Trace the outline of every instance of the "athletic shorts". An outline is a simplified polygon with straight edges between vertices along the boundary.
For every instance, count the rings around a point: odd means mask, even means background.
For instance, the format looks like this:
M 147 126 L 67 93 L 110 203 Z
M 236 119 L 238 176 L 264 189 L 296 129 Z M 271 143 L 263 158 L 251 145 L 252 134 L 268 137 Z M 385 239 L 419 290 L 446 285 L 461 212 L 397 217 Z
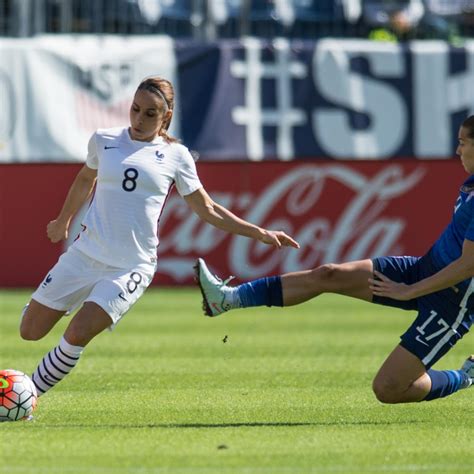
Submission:
M 419 358 L 426 368 L 430 367 L 452 348 L 469 330 L 473 322 L 474 294 L 474 284 L 471 283 L 466 289 L 466 284 L 461 288 L 456 287 L 450 288 L 407 301 L 399 301 L 384 297 L 374 296 L 373 302 L 382 305 L 417 311 L 418 315 L 410 327 L 401 337 L 400 345 Z M 428 256 L 422 257 L 383 257 L 373 259 L 374 269 L 378 271 L 394 281 L 412 284 L 437 272 Z
M 123 269 L 115 267 L 97 261 L 71 246 L 67 252 L 62 255 L 33 294 L 31 298 L 48 307 L 59 311 L 72 312 L 85 302 L 93 302 L 99 305 L 112 319 L 113 324 L 116 324 L 141 296 L 152 281 L 155 270 L 155 265 L 149 264 L 140 264 L 131 269 Z

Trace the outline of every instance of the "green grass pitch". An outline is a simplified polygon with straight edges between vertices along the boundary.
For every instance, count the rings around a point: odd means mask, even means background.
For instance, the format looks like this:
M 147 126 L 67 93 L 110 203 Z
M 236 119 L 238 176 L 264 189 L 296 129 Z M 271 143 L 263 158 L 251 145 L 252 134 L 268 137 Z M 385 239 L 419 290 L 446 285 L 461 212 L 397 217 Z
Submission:
M 334 295 L 325 296 L 297 307 L 281 309 L 262 308 L 235 312 L 213 319 L 201 315 L 199 291 L 192 289 L 150 289 L 112 333 L 106 332 L 91 342 L 73 373 L 41 399 L 33 422 L 0 423 L 1 473 L 83 474 L 149 474 L 360 473 L 472 473 L 473 390 L 466 390 L 446 399 L 428 403 L 390 406 L 379 404 L 371 393 L 371 379 L 415 314 L 385 308 Z M 20 341 L 17 331 L 20 310 L 31 293 L 23 291 L 1 291 L 0 296 L 0 367 L 32 372 L 40 358 L 58 341 L 68 321 L 64 320 L 43 340 L 35 342 Z M 457 368 L 471 351 L 469 335 L 438 364 L 436 368 Z

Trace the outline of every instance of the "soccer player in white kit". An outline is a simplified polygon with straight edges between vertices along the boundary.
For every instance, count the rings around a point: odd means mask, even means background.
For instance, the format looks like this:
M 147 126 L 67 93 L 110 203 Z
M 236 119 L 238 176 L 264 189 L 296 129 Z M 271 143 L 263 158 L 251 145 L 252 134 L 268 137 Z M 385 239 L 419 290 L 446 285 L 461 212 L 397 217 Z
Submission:
M 174 103 L 174 91 L 171 83 L 163 78 L 151 77 L 142 81 L 137 89 L 130 110 L 130 126 L 96 131 L 89 141 L 87 160 L 72 184 L 59 216 L 47 225 L 47 235 L 53 243 L 66 239 L 71 220 L 96 189 L 93 198 L 82 225 L 82 231 L 74 243 L 59 259 L 33 294 L 30 303 L 25 307 L 19 332 L 25 340 L 38 340 L 47 334 L 65 313 L 79 309 L 70 322 L 59 344 L 42 359 L 32 376 L 40 396 L 64 378 L 77 363 L 86 345 L 100 332 L 119 321 L 144 292 L 151 282 L 156 269 L 156 261 L 158 221 L 167 197 L 174 185 L 190 207 L 201 219 L 223 230 L 248 237 L 276 247 L 287 246 L 298 248 L 298 244 L 282 231 L 266 230 L 240 219 L 222 206 L 213 201 L 204 189 L 198 177 L 194 161 L 188 149 L 166 133 L 172 118 Z

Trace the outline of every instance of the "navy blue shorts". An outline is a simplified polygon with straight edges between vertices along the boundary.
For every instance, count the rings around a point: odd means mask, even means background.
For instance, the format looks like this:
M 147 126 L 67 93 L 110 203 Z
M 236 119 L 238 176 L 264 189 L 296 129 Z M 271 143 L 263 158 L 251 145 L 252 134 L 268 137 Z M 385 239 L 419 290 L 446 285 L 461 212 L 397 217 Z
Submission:
M 413 323 L 401 337 L 401 346 L 419 358 L 426 368 L 430 367 L 452 348 L 469 330 L 473 322 L 474 314 L 474 284 L 461 288 L 454 287 L 443 290 L 408 301 L 400 301 L 384 297 L 374 296 L 373 303 L 409 310 L 414 310 L 419 313 Z M 391 257 L 373 258 L 374 269 L 385 275 L 393 281 L 412 284 L 437 272 L 428 256 L 420 257 Z

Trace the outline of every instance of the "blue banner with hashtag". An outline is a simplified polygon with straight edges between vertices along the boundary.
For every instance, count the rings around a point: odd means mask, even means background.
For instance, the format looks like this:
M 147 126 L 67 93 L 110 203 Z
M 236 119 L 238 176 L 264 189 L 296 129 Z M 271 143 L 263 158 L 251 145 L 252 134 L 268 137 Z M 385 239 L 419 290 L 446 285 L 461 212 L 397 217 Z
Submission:
M 474 69 L 469 65 L 474 57 L 470 47 L 452 49 L 442 42 L 417 42 L 402 44 L 343 40 L 299 41 L 246 39 L 198 46 L 190 49 L 188 41 L 175 44 L 177 58 L 182 117 L 181 132 L 185 143 L 199 151 L 203 160 L 283 160 L 331 158 L 358 160 L 376 160 L 393 158 L 444 159 L 453 157 L 456 146 L 457 129 L 462 118 L 474 108 L 469 81 L 474 81 Z M 440 90 L 449 90 L 450 94 L 439 94 Z

